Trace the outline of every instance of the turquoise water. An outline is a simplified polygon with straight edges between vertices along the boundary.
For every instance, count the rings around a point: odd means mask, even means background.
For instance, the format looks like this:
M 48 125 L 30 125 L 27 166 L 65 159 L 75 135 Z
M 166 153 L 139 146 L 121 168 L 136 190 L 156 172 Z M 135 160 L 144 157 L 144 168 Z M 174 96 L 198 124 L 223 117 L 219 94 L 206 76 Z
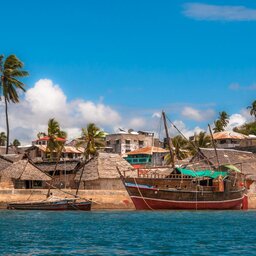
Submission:
M 0 255 L 256 255 L 256 212 L 252 211 L 245 212 L 239 211 L 214 211 L 208 212 L 190 211 L 138 212 L 134 211 L 126 212 L 119 211 L 93 212 L 56 212 L 34 211 L 27 212 L 23 211 L 6 211 L 0 211 Z

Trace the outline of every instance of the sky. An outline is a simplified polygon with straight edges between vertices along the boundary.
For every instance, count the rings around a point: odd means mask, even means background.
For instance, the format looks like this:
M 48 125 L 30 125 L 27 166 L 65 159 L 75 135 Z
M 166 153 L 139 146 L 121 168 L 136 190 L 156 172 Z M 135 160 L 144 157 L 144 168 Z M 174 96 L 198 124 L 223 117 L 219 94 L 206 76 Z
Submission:
M 11 140 L 17 138 L 24 143 L 30 143 L 39 131 L 46 131 L 48 118 L 56 118 L 63 129 L 67 131 L 70 139 L 80 136 L 81 127 L 85 127 L 89 122 L 93 122 L 109 133 L 116 132 L 118 128 L 140 130 L 148 130 L 160 133 L 159 115 L 163 109 L 169 118 L 188 136 L 207 128 L 207 124 L 213 124 L 220 111 L 226 111 L 230 116 L 229 130 L 251 119 L 246 108 L 256 98 L 256 2 L 251 0 L 243 1 L 187 1 L 115 0 L 43 0 L 1 1 L 1 18 L 0 53 L 5 55 L 14 54 L 25 63 L 24 69 L 30 72 L 30 76 L 24 80 L 27 92 L 21 95 L 21 104 L 11 104 L 9 109 L 11 133 Z M 3 102 L 0 102 L 0 131 L 5 131 L 5 124 Z

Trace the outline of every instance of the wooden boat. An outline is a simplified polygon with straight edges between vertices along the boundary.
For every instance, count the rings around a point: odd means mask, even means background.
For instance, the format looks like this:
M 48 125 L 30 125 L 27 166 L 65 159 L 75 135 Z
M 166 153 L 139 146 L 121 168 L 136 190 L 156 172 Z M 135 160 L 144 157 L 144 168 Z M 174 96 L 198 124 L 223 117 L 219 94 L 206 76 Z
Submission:
M 182 209 L 205 210 L 216 210 L 239 209 L 246 206 L 246 189 L 244 185 L 242 174 L 227 173 L 224 177 L 220 172 L 212 172 L 217 177 L 201 176 L 196 177 L 177 173 L 169 175 L 166 177 L 144 177 L 132 178 L 121 176 L 126 189 L 137 210 L 161 210 Z
M 75 210 L 86 211 L 90 211 L 91 209 L 92 202 L 88 200 L 74 199 L 70 199 L 66 198 L 68 199 L 60 199 L 51 201 L 51 200 L 38 201 L 34 201 L 20 202 L 10 203 L 7 205 L 7 209 L 12 210 L 50 210 L 54 211 L 65 210 Z
M 34 201 L 22 202 L 8 203 L 7 208 L 7 209 L 12 210 L 49 210 L 54 211 L 67 210 L 68 208 L 68 201 L 66 200 L 57 200 L 55 201 Z
M 88 200 L 81 200 L 83 201 L 79 200 L 75 199 L 75 200 L 68 201 L 68 205 L 67 210 L 76 210 L 85 211 L 89 211 L 91 210 L 92 202 Z
M 246 184 L 245 176 L 238 170 L 234 168 L 227 171 L 220 171 L 220 165 L 217 170 L 205 170 L 197 171 L 184 169 L 175 167 L 175 154 L 172 149 L 173 147 L 168 132 L 165 113 L 162 112 L 167 141 L 169 142 L 169 146 L 170 156 L 172 164 L 170 168 L 170 174 L 162 177 L 158 174 L 147 176 L 140 176 L 138 171 L 138 177 L 136 178 L 125 177 L 118 170 L 124 185 L 137 210 L 155 210 L 170 209 L 217 210 L 236 209 L 247 208 L 247 200 L 245 182 Z M 195 145 L 192 142 L 192 146 L 196 149 Z M 215 144 L 213 140 L 213 144 L 216 152 Z M 210 132 L 212 136 L 212 133 L 209 125 Z M 175 128 L 177 127 L 173 124 Z

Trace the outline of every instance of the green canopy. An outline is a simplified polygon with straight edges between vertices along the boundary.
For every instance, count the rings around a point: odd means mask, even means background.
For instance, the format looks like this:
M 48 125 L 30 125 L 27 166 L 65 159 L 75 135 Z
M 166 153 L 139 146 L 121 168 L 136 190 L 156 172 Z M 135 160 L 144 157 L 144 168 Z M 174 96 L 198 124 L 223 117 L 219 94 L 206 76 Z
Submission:
M 207 170 L 195 171 L 181 168 L 177 168 L 177 169 L 181 174 L 190 176 L 195 177 L 207 177 L 215 179 L 216 178 L 220 176 L 225 177 L 228 175 L 227 172 L 223 171 L 217 171 Z
M 242 173 L 241 172 L 236 166 L 229 164 L 225 164 L 227 165 L 221 165 L 227 168 L 236 172 Z

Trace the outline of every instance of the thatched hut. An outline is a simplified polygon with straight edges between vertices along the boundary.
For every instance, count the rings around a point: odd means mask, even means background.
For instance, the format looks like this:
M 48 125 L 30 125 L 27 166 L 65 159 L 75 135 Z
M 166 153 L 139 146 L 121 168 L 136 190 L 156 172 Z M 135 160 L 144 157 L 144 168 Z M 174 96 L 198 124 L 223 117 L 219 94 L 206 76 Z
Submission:
M 136 176 L 137 172 L 133 170 L 132 166 L 118 154 L 103 153 L 103 152 L 86 164 L 84 165 L 80 165 L 79 171 L 77 173 L 75 177 L 75 181 L 78 182 L 80 178 L 81 174 L 82 174 L 80 186 L 81 189 L 86 189 L 109 190 L 120 190 L 124 189 L 124 187 L 121 180 L 120 181 L 120 176 L 117 170 L 116 166 L 118 166 L 119 170 L 127 175 L 132 176 Z
M 77 167 L 80 163 L 80 161 L 78 160 L 67 160 L 63 161 L 63 160 L 59 162 L 58 162 L 56 167 L 56 163 L 55 161 L 49 162 L 50 161 L 36 162 L 35 165 L 44 172 L 51 176 L 53 175 L 55 168 L 57 169 L 56 170 L 53 178 L 52 185 L 59 188 L 76 188 L 77 185 L 74 180 L 77 171 Z
M 41 188 L 46 186 L 46 182 L 51 180 L 51 177 L 43 172 L 31 162 L 27 160 L 20 160 L 20 161 L 13 163 L 6 168 L 1 170 L 0 171 L 0 187 L 3 188 L 11 188 L 24 189 L 37 188 Z

